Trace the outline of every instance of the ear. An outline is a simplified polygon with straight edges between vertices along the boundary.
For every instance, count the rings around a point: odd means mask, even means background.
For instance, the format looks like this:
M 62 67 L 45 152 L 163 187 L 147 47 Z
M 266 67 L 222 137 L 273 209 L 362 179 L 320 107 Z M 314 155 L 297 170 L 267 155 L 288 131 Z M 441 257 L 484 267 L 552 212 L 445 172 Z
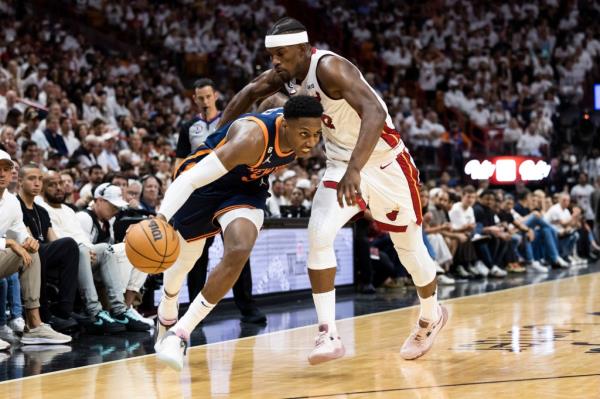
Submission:
M 218 100 L 220 98 L 221 94 L 219 91 L 215 91 L 214 94 L 215 99 Z

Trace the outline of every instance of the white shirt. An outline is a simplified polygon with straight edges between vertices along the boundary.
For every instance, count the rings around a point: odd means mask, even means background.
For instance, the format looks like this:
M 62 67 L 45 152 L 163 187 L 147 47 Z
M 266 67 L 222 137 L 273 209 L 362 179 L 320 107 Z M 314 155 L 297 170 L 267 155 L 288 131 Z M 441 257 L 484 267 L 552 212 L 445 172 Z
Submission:
M 573 187 L 570 194 L 572 198 L 576 200 L 577 204 L 583 209 L 585 218 L 587 220 L 594 220 L 595 216 L 594 212 L 591 207 L 591 195 L 594 191 L 594 187 L 588 183 L 584 186 L 578 184 Z
M 463 227 L 468 224 L 475 223 L 475 218 L 473 208 L 469 207 L 465 210 L 461 202 L 454 203 L 449 213 L 449 218 L 453 229 L 459 229 Z
M 541 156 L 540 147 L 543 144 L 548 144 L 548 141 L 543 137 L 538 134 L 531 135 L 529 134 L 522 135 L 517 144 L 517 153 L 520 155 L 524 155 Z
M 47 203 L 40 197 L 36 197 L 35 201 L 41 206 L 48 211 L 52 225 L 53 230 L 59 238 L 70 237 L 74 239 L 78 244 L 82 244 L 88 247 L 92 247 L 93 245 L 88 234 L 83 229 L 75 212 L 69 207 L 63 204 L 62 203 L 60 208 L 54 208 Z
M 105 172 L 112 171 L 120 171 L 120 167 L 117 156 L 114 153 L 103 150 L 101 154 L 98 156 L 97 161 L 99 165 L 103 168 Z
M 5 189 L 0 199 L 0 213 L 3 217 L 0 217 L 0 250 L 6 249 L 6 239 L 12 239 L 21 244 L 30 236 L 23 221 L 23 215 L 19 201 L 16 196 L 10 193 Z
M 551 224 L 552 224 L 554 228 L 558 230 L 562 230 L 564 228 L 558 223 L 560 222 L 565 223 L 571 221 L 571 216 L 570 212 L 567 208 L 563 209 L 558 203 L 551 206 L 548 210 L 544 215 L 544 219 Z

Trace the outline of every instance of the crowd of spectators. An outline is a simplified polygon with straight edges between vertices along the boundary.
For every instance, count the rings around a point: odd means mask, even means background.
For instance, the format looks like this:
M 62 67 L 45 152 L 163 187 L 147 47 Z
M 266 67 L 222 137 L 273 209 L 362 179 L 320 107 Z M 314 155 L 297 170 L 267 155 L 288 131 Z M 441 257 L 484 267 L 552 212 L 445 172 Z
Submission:
M 599 26 L 590 23 L 600 10 L 593 8 L 579 10 L 577 2 L 534 1 L 522 6 L 517 2 L 504 3 L 449 1 L 420 5 L 383 0 L 370 2 L 311 0 L 306 2 L 318 18 L 299 17 L 309 28 L 324 19 L 331 34 L 325 37 L 316 26 L 313 45 L 342 51 L 365 72 L 365 77 L 387 102 L 395 123 L 417 159 L 435 159 L 436 181 L 423 187 L 425 238 L 439 266 L 440 283 L 452 284 L 458 280 L 486 276 L 502 277 L 508 272 L 522 272 L 528 268 L 542 274 L 550 265 L 563 268 L 584 264 L 581 258 L 594 257 L 598 247 L 592 231 L 599 226 L 600 150 L 581 157 L 577 146 L 558 147 L 557 140 L 561 109 L 585 101 L 587 79 L 593 75 L 600 55 Z M 86 279 L 77 282 L 88 289 L 80 306 L 102 333 L 121 329 L 114 321 L 127 312 L 139 330 L 147 321 L 132 308 L 145 277 L 129 273 L 116 282 L 109 277 L 120 252 L 107 255 L 103 243 L 119 240 L 114 231 L 106 237 L 107 224 L 117 213 L 109 204 L 126 202 L 129 209 L 148 214 L 155 212 L 171 180 L 179 129 L 200 110 L 188 92 L 182 59 L 202 52 L 207 74 L 217 83 L 221 106 L 252 77 L 269 66 L 261 39 L 269 24 L 285 14 L 285 8 L 273 0 L 189 2 L 115 2 L 79 0 L 73 6 L 76 13 L 99 16 L 107 23 L 95 27 L 138 45 L 136 55 L 106 50 L 66 23 L 32 14 L 15 19 L 13 2 L 2 2 L 0 21 L 0 147 L 14 160 L 15 168 L 8 190 L 23 197 L 38 195 L 55 231 L 68 227 L 86 232 L 75 239 L 79 271 L 83 260 L 98 266 L 95 274 L 107 291 L 108 300 L 101 304 Z M 461 173 L 463 160 L 474 155 L 503 152 L 553 157 L 547 192 L 528 193 L 522 186 L 515 193 L 466 187 Z M 309 217 L 310 205 L 325 166 L 323 149 L 316 149 L 312 157 L 273 174 L 267 215 L 274 218 Z M 386 235 L 369 228 L 368 218 L 361 228 L 368 238 L 367 270 L 361 278 L 368 291 L 373 283 L 396 287 L 405 274 Z M 13 277 L 0 281 L 0 304 L 8 300 L 13 330 L 22 314 L 14 299 L 19 289 Z M 62 330 L 71 317 L 66 310 L 51 309 L 42 318 Z M 33 163 L 43 176 L 39 190 L 24 188 L 23 180 L 36 173 Z M 159 46 L 175 57 L 164 57 L 150 49 Z M 0 332 L 9 333 L 6 325 L 0 305 Z M 121 195 L 106 190 L 105 182 L 120 187 Z

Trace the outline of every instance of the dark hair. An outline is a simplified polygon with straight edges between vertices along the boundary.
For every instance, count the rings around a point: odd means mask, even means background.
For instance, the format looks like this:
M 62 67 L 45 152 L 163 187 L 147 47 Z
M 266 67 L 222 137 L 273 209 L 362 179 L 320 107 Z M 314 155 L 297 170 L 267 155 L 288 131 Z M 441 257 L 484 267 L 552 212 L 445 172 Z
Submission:
M 476 193 L 476 192 L 475 188 L 471 185 L 468 185 L 463 188 L 463 194 L 471 194 Z
M 284 105 L 284 118 L 287 119 L 301 118 L 305 117 L 320 118 L 322 115 L 324 110 L 320 102 L 314 97 L 303 95 L 298 95 L 290 98 Z
M 23 153 L 27 151 L 29 147 L 36 146 L 37 146 L 37 143 L 35 141 L 31 140 L 26 140 L 22 142 L 21 146 L 21 150 Z
M 273 24 L 271 28 L 267 31 L 267 35 L 275 35 L 289 33 L 293 33 L 297 32 L 306 31 L 306 27 L 296 19 L 288 17 L 284 17 Z
M 497 198 L 496 194 L 493 190 L 489 189 L 485 189 L 480 195 L 481 199 L 482 198 L 486 196 L 490 196 L 490 195 L 494 197 L 495 200 Z
M 89 173 L 91 174 L 92 172 L 93 171 L 98 169 L 102 171 L 103 171 L 102 167 L 98 164 L 94 164 L 89 167 L 88 172 Z
M 212 80 L 208 78 L 203 78 L 196 80 L 194 83 L 194 89 L 199 89 L 203 87 L 209 86 L 214 90 L 216 90 L 216 86 L 213 80 Z
M 531 192 L 529 189 L 526 189 L 517 193 L 517 200 L 521 201 L 526 199 L 529 194 L 530 196 Z

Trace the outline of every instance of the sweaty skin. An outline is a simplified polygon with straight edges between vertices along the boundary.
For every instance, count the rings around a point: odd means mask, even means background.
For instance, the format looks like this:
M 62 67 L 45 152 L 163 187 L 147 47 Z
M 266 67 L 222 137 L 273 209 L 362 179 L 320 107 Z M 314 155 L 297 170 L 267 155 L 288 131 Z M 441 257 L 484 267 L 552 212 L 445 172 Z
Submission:
M 345 99 L 361 118 L 361 123 L 358 140 L 351 156 L 346 173 L 340 181 L 337 188 L 338 202 L 342 207 L 344 197 L 347 204 L 351 206 L 357 203 L 357 196 L 360 196 L 360 171 L 365 165 L 376 145 L 384 125 L 386 115 L 385 111 L 373 92 L 364 80 L 360 79 L 360 73 L 356 67 L 348 61 L 342 58 L 333 56 L 325 56 L 320 60 L 316 73 L 321 87 L 331 99 Z M 310 65 L 311 49 L 308 44 L 297 45 L 268 49 L 272 56 L 273 68 L 261 74 L 241 90 L 230 102 L 222 114 L 221 125 L 233 119 L 248 110 L 255 101 L 266 98 L 283 88 L 285 78 L 294 78 L 298 81 L 302 81 L 306 77 Z

